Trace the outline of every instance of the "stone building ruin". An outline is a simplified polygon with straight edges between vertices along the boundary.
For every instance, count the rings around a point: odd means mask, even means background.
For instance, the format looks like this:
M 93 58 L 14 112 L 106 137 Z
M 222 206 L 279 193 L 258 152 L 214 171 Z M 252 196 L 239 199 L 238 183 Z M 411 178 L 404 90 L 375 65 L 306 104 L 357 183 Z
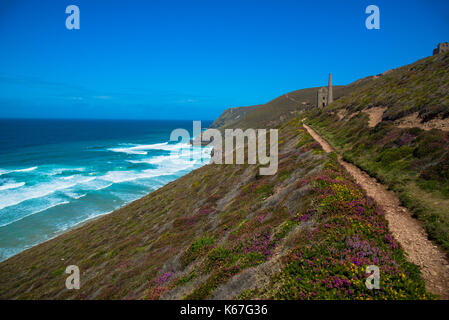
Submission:
M 333 98 L 332 79 L 332 75 L 330 72 L 329 77 L 328 87 L 322 87 L 318 89 L 317 96 L 317 107 L 320 108 L 324 107 L 333 102 Z

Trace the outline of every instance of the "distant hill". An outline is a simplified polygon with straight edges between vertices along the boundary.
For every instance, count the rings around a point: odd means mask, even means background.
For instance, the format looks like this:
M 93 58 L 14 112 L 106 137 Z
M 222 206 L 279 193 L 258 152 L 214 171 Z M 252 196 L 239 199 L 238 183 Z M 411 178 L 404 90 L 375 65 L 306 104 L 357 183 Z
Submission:
M 217 129 L 222 128 L 230 128 L 233 124 L 237 123 L 247 114 L 251 112 L 256 108 L 260 107 L 260 105 L 254 105 L 256 106 L 239 107 L 231 108 L 227 109 L 221 114 L 219 118 L 214 121 L 210 126 L 209 128 L 213 128 Z
M 255 106 L 231 108 L 224 111 L 222 114 L 210 127 L 219 129 L 228 128 L 260 128 L 277 126 L 284 121 L 295 116 L 296 112 L 310 109 L 315 107 L 318 87 L 298 90 L 290 92 L 279 97 L 264 104 Z M 373 77 L 367 77 L 345 86 L 333 86 L 334 99 L 337 100 L 343 96 L 348 94 L 357 88 L 361 87 L 375 78 Z

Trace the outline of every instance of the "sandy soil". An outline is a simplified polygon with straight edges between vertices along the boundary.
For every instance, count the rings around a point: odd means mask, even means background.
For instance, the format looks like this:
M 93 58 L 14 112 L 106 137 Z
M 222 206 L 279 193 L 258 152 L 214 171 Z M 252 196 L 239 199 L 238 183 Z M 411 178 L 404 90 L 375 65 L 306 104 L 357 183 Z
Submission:
M 346 116 L 347 112 L 347 110 L 346 109 L 342 109 L 338 111 L 337 115 L 339 118 L 339 120 L 341 120 Z
M 345 161 L 339 155 L 339 161 L 354 178 L 358 184 L 364 188 L 369 196 L 373 198 L 380 207 L 384 210 L 386 218 L 389 223 L 389 228 L 392 234 L 406 252 L 408 261 L 420 266 L 427 290 L 432 293 L 437 294 L 444 299 L 449 299 L 449 263 L 443 251 L 435 245 L 429 240 L 425 231 L 418 221 L 412 217 L 411 213 L 406 208 L 401 206 L 399 200 L 395 194 L 359 168 Z M 312 129 L 308 125 L 303 125 L 316 141 L 320 143 L 323 148 L 326 152 L 332 152 L 333 148 Z
M 412 115 L 405 117 L 395 121 L 395 125 L 401 128 L 408 128 L 417 127 L 427 131 L 433 129 L 438 129 L 444 131 L 449 131 L 449 118 L 443 119 L 436 118 L 426 122 L 422 123 L 420 117 L 419 119 L 418 113 L 413 113 Z
M 368 114 L 369 118 L 368 126 L 370 127 L 374 127 L 379 123 L 382 121 L 382 117 L 383 113 L 388 109 L 385 107 L 374 107 L 372 108 L 363 110 L 364 113 Z

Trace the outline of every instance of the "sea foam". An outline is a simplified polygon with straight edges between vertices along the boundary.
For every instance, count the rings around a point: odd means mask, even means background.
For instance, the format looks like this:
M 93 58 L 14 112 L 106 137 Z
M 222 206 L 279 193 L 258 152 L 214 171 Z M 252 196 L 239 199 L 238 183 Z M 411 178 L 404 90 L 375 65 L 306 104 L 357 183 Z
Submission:
M 5 184 L 1 186 L 0 187 L 0 191 L 4 191 L 4 190 L 20 188 L 22 186 L 26 184 L 23 182 L 19 182 L 21 183 L 11 183 Z

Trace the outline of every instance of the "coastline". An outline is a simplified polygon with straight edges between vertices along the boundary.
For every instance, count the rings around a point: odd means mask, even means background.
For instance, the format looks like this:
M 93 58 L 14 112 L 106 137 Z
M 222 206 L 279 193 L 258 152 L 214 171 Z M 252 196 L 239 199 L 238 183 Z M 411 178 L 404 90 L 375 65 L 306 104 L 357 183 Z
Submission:
M 141 198 L 199 167 L 210 162 L 210 153 L 203 147 L 192 147 L 187 144 L 169 140 L 170 132 L 176 128 L 184 128 L 191 130 L 191 121 L 138 121 L 129 126 L 129 121 L 102 121 L 99 128 L 97 121 L 52 121 L 56 127 L 66 125 L 80 127 L 87 126 L 105 140 L 96 138 L 80 142 L 64 142 L 64 137 L 58 138 L 63 141 L 57 144 L 20 148 L 19 139 L 16 144 L 18 148 L 7 152 L 0 162 L 1 185 L 18 187 L 0 190 L 0 204 L 1 212 L 0 261 L 5 261 L 18 254 L 61 235 L 88 222 L 117 210 Z M 98 133 L 104 127 L 112 126 L 125 131 L 123 135 L 114 134 L 114 138 L 109 140 L 109 134 Z M 38 120 L 34 122 L 17 120 L 24 125 L 46 126 L 47 121 Z M 10 128 L 16 120 L 6 122 Z M 204 121 L 205 126 L 210 125 L 211 121 Z M 49 128 L 48 134 L 53 133 Z
M 52 237 L 29 247 L 15 254 L 14 254 L 3 260 L 0 260 L 0 264 L 29 250 L 46 243 L 55 240 L 60 237 L 66 234 L 76 230 L 88 224 L 103 218 L 112 214 L 127 207 L 127 206 L 131 205 L 135 202 L 139 201 L 148 196 L 152 193 L 175 181 L 192 172 L 203 167 L 203 166 L 208 165 L 207 163 L 199 167 L 195 168 L 181 176 L 174 179 L 144 195 L 137 199 L 133 200 L 114 210 L 94 216 L 69 227 L 61 231 Z

